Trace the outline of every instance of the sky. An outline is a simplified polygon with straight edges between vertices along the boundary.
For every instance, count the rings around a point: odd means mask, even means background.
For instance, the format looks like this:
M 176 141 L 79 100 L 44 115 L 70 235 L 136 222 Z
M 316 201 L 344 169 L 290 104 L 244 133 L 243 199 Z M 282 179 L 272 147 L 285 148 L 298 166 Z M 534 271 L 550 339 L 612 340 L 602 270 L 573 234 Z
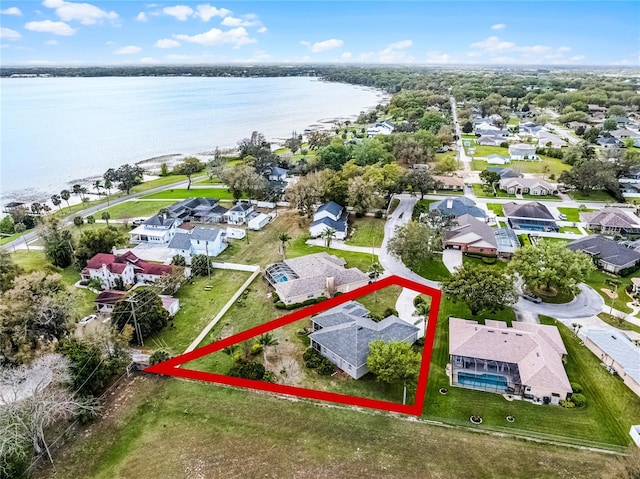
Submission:
M 306 63 L 387 64 L 418 64 L 613 65 L 640 66 L 640 4 L 637 0 L 615 1 L 507 1 L 493 2 L 471 1 L 327 1 L 256 1 L 252 2 L 232 1 L 210 3 L 185 1 L 100 1 L 80 2 L 61 0 L 28 1 L 22 0 L 1 0 L 0 5 L 0 65 L 116 65 Z

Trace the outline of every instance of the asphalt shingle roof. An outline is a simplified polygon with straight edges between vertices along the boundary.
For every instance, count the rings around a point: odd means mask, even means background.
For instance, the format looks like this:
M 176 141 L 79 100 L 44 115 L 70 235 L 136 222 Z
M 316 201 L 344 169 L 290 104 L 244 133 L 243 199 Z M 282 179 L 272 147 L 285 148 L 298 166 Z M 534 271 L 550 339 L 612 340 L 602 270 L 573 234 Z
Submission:
M 346 232 L 347 228 L 347 223 L 348 213 L 345 209 L 340 217 L 337 221 L 327 217 L 322 218 L 313 222 L 310 227 L 318 226 L 319 224 L 324 225 L 335 230 L 339 232 Z
M 344 208 L 340 205 L 332 201 L 329 202 L 324 204 L 319 207 L 316 211 L 316 213 L 324 211 L 326 211 L 335 216 L 340 216 L 343 209 Z
M 611 239 L 598 235 L 592 235 L 575 240 L 567 244 L 567 248 L 576 251 L 582 251 L 588 254 L 599 256 L 602 261 L 618 266 L 623 266 L 635 261 L 640 261 L 640 253 L 630 248 L 624 246 Z
M 521 204 L 513 202 L 503 203 L 503 211 L 506 217 L 531 218 L 554 221 L 554 218 L 547 208 L 542 204 L 538 202 L 530 202 L 525 204 Z
M 457 217 L 468 214 L 477 218 L 486 218 L 486 212 L 476 206 L 473 201 L 465 197 L 455 198 L 451 197 L 443 200 L 432 203 L 429 206 L 430 211 L 436 210 L 436 209 L 446 216 L 453 216 Z

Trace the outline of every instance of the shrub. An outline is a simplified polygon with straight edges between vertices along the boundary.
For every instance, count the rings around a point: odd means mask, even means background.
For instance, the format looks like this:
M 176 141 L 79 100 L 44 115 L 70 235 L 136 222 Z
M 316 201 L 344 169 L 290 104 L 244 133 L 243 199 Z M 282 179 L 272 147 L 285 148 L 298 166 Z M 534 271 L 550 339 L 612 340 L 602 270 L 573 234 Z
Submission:
M 254 343 L 251 347 L 251 353 L 252 355 L 256 355 L 262 352 L 263 348 L 261 344 L 258 343 Z
M 376 216 L 374 217 L 379 219 L 383 217 L 383 211 L 381 210 L 377 210 L 374 215 L 374 216 Z
M 156 350 L 150 355 L 149 362 L 150 365 L 154 365 L 170 359 L 170 355 L 167 351 L 161 350 Z
M 571 397 L 571 401 L 575 404 L 576 407 L 582 407 L 586 405 L 586 397 L 582 394 L 578 393 L 574 393 Z
M 275 302 L 275 307 L 278 309 L 292 310 L 297 308 L 314 304 L 318 303 L 327 299 L 326 297 L 322 296 L 321 297 L 309 299 L 301 303 L 286 305 L 281 301 Z
M 250 362 L 236 362 L 233 366 L 229 372 L 229 376 L 242 378 L 256 380 L 261 380 L 264 378 L 266 370 L 262 364 Z
M 327 375 L 332 375 L 335 371 L 335 366 L 332 362 L 327 359 L 323 357 L 321 357 L 321 363 L 319 367 L 317 369 L 318 374 L 326 376 Z
M 575 406 L 576 405 L 572 402 L 567 400 L 561 400 L 559 405 L 565 408 L 574 408 Z
M 392 308 L 386 308 L 383 314 L 383 319 L 391 315 L 398 316 L 398 311 Z
M 507 148 L 509 147 L 509 143 L 507 142 L 501 142 L 499 146 L 503 148 Z
M 578 383 L 572 382 L 570 383 L 573 393 L 581 393 L 583 390 L 582 386 Z
M 305 367 L 312 369 L 316 368 L 320 365 L 323 358 L 317 351 L 312 348 L 308 348 L 303 355 L 303 359 L 304 361 Z

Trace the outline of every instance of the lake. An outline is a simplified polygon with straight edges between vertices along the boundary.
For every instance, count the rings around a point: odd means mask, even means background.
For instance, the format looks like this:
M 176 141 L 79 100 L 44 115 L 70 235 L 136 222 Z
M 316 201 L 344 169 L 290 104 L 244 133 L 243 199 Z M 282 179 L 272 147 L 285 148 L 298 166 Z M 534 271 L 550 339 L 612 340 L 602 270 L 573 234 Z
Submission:
M 34 193 L 55 194 L 76 180 L 102 175 L 108 168 L 169 154 L 195 154 L 234 146 L 257 129 L 270 140 L 283 140 L 294 130 L 300 133 L 306 128 L 334 118 L 354 118 L 361 111 L 375 107 L 384 98 L 380 91 L 346 84 L 330 83 L 307 77 L 263 78 L 147 77 L 102 77 L 98 78 L 53 78 L 1 79 L 0 110 L 1 125 L 0 170 L 0 193 L 3 198 L 20 197 Z

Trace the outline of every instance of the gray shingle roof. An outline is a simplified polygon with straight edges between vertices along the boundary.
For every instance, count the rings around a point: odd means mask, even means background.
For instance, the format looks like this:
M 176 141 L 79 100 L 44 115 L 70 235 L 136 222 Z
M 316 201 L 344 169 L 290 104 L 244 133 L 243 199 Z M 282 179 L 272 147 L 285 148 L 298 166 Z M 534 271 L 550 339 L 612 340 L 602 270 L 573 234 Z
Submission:
M 197 226 L 188 233 L 178 233 L 172 238 L 168 246 L 170 248 L 185 250 L 190 249 L 191 245 L 191 241 L 198 241 L 198 240 L 214 242 L 218 236 L 222 234 L 222 230 L 218 228 L 209 228 L 201 226 Z
M 310 227 L 313 227 L 321 224 L 340 232 L 347 232 L 347 227 L 348 211 L 345 209 L 340 217 L 337 221 L 332 219 L 328 217 L 325 217 L 313 222 Z
M 640 228 L 640 223 L 636 219 L 635 215 L 630 215 L 621 209 L 609 207 L 595 212 L 589 212 L 581 213 L 580 216 L 582 220 L 590 225 L 599 225 L 602 227 L 639 228 Z
M 599 347 L 605 353 L 624 368 L 625 373 L 630 376 L 636 381 L 640 383 L 640 349 L 636 346 L 621 332 L 610 329 L 606 330 L 588 330 L 586 337 Z
M 244 202 L 238 202 L 237 204 L 232 207 L 229 211 L 236 212 L 245 212 L 252 208 L 252 205 L 248 203 Z
M 487 167 L 486 170 L 494 172 L 499 174 L 501 179 L 510 178 L 515 178 L 523 176 L 510 168 L 491 167 Z
M 611 239 L 598 235 L 591 235 L 586 237 L 575 240 L 567 244 L 567 248 L 576 251 L 582 251 L 591 255 L 597 255 L 603 261 L 618 266 L 623 266 L 635 261 L 636 262 L 640 260 L 640 254 L 634 250 L 624 246 Z
M 159 226 L 169 228 L 174 224 L 175 220 L 174 218 L 161 216 L 162 215 L 155 215 L 143 222 L 143 224 L 149 226 Z
M 172 238 L 168 245 L 168 248 L 183 250 L 189 250 L 191 246 L 190 235 L 183 233 L 178 233 Z
M 520 204 L 513 202 L 503 203 L 503 211 L 506 217 L 531 218 L 554 221 L 554 218 L 547 208 L 542 204 L 538 202 L 531 202 L 524 204 Z
M 429 206 L 430 211 L 436 210 L 436 209 L 446 216 L 453 216 L 457 217 L 468 214 L 477 218 L 485 218 L 486 214 L 483 210 L 477 207 L 473 201 L 465 197 L 456 198 L 450 197 L 443 200 L 432 203 Z
M 465 238 L 470 242 L 474 242 L 473 238 L 476 234 L 478 242 L 481 238 L 485 242 L 494 247 L 497 247 L 494 229 L 483 222 L 470 215 L 466 214 L 457 218 L 457 225 L 444 232 L 444 237 L 445 241 L 454 241 Z

